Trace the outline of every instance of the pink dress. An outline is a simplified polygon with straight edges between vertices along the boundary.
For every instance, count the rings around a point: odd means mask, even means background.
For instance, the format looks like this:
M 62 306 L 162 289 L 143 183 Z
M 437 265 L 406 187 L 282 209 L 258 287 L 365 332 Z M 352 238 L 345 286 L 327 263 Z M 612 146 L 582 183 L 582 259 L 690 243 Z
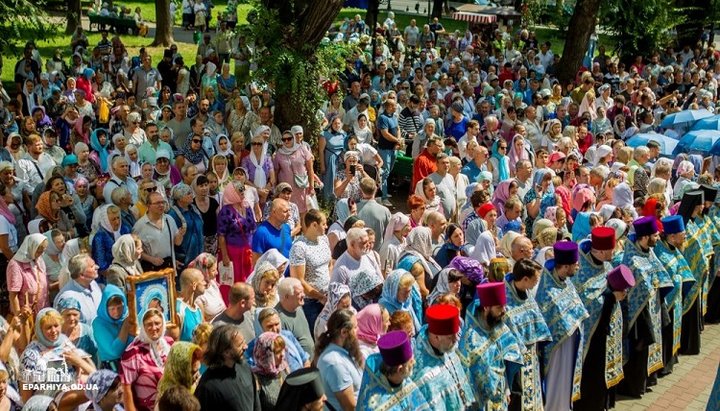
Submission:
M 306 189 L 298 187 L 295 181 L 295 175 L 302 176 L 307 176 L 309 172 L 306 167 L 306 163 L 312 160 L 312 155 L 302 144 L 296 151 L 290 155 L 282 154 L 278 150 L 273 161 L 278 182 L 285 182 L 291 185 L 292 189 L 291 201 L 297 205 L 299 213 L 304 214 L 307 210 L 306 200 L 307 194 Z
M 133 397 L 136 409 L 142 411 L 150 411 L 154 410 L 157 394 L 157 386 L 163 374 L 163 368 L 159 367 L 153 359 L 149 346 L 145 343 L 135 339 L 127 348 L 123 354 L 121 360 L 121 370 L 120 377 L 123 384 L 132 385 Z M 164 337 L 169 345 L 173 344 L 172 338 L 168 337 Z M 163 363 L 167 360 L 167 356 L 161 359 Z
M 9 292 L 15 292 L 19 294 L 19 303 L 22 308 L 27 302 L 32 305 L 34 314 L 37 314 L 40 310 L 49 306 L 49 300 L 46 265 L 42 258 L 39 258 L 35 264 L 20 262 L 12 259 L 8 262 L 7 271 L 7 284 Z

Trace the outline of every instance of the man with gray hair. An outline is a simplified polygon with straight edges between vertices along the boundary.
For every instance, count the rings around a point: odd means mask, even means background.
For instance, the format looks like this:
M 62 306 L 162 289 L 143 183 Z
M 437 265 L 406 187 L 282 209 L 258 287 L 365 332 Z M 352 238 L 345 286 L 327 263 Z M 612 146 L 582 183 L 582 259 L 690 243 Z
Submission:
M 650 160 L 650 151 L 648 147 L 644 146 L 635 147 L 633 154 L 633 160 L 629 161 L 630 170 L 628 173 L 628 177 L 629 183 L 633 189 L 635 198 L 647 196 L 648 193 L 647 188 L 649 184 L 649 175 L 644 165 Z
M 89 254 L 82 253 L 72 257 L 67 264 L 71 279 L 60 291 L 54 300 L 53 307 L 60 311 L 64 308 L 70 307 L 74 307 L 80 311 L 80 321 L 90 326 L 97 315 L 98 310 L 102 297 L 102 291 L 96 281 L 98 277 L 98 267 Z
M 368 256 L 369 248 L 369 236 L 364 228 L 352 228 L 348 231 L 346 240 L 348 249 L 336 260 L 331 276 L 330 281 L 349 285 L 352 278 L 362 271 L 373 273 L 382 278 L 381 271 L 376 261 Z
M 131 194 L 133 204 L 137 202 L 138 198 L 138 187 L 136 181 L 129 176 L 129 165 L 127 159 L 121 155 L 117 155 L 112 158 L 111 167 L 112 172 L 111 177 L 107 182 L 103 190 L 103 196 L 107 204 L 112 204 L 112 191 L 118 187 L 126 187 Z
M 283 279 L 279 284 L 278 289 L 279 301 L 275 308 L 279 315 L 281 321 L 282 329 L 290 331 L 296 338 L 304 350 L 311 356 L 314 354 L 314 344 L 313 337 L 310 331 L 308 322 L 303 310 L 305 294 L 300 280 L 292 277 L 288 277 Z

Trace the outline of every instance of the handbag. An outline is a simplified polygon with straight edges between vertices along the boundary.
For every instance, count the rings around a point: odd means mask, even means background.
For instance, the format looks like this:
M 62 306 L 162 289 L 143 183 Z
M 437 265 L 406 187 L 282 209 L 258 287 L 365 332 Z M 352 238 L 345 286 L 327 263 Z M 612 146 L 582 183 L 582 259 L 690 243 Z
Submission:
M 222 285 L 232 286 L 234 283 L 234 268 L 231 260 L 226 267 L 222 262 L 218 264 L 218 268 L 219 284 Z
M 294 174 L 293 176 L 295 185 L 299 188 L 304 189 L 309 187 L 309 179 L 307 173 L 306 175 L 302 175 Z

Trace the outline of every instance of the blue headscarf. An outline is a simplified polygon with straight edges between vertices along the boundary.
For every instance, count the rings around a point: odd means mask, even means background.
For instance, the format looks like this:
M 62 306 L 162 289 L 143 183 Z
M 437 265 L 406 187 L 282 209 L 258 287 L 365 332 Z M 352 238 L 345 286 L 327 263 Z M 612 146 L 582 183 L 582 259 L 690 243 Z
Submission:
M 61 316 L 59 312 L 53 308 L 44 308 L 37 314 L 35 323 L 34 327 L 35 335 L 36 340 L 43 346 L 47 349 L 58 348 L 68 342 L 68 337 L 61 333 L 56 340 L 51 342 L 47 339 L 43 333 L 41 323 L 41 319 L 45 317 L 49 313 L 53 312 L 59 316 Z
M 70 309 L 75 310 L 79 312 L 81 311 L 81 306 L 79 302 L 75 298 L 69 297 L 63 297 L 58 301 L 57 305 L 57 309 L 61 314 L 65 311 Z
M 414 326 L 416 331 L 420 329 L 421 325 L 418 316 L 413 307 L 413 300 L 420 297 L 419 289 L 416 284 L 413 284 L 410 295 L 404 302 L 398 302 L 397 295 L 401 278 L 406 274 L 410 274 L 409 271 L 402 269 L 396 269 L 386 278 L 382 293 L 378 303 L 387 309 L 390 315 L 397 311 L 405 311 L 412 315 Z
M 83 76 L 88 80 L 91 80 L 95 73 L 95 72 L 93 69 L 89 68 L 85 68 L 83 72 Z
M 116 325 L 121 325 L 128 315 L 128 306 L 126 297 L 120 288 L 111 284 L 107 284 L 103 291 L 101 301 L 98 310 L 97 318 L 98 318 L 105 322 Z M 107 307 L 109 300 L 117 295 L 121 299 L 124 306 L 122 316 L 118 319 L 111 318 L 108 312 L 108 307 Z
M 98 153 L 100 164 L 99 163 L 102 172 L 106 172 L 109 170 L 108 163 L 108 158 L 109 154 L 108 149 L 110 142 L 109 134 L 107 129 L 99 128 L 94 130 L 91 134 L 90 141 L 90 145 L 92 149 Z M 106 141 L 105 145 L 100 145 L 99 139 L 97 135 L 98 132 L 104 132 L 106 136 Z
M 492 150 L 492 158 L 497 159 L 498 163 L 498 172 L 499 176 L 498 181 L 502 181 L 506 180 L 510 178 L 509 163 L 509 158 L 504 154 L 501 155 L 498 148 L 501 140 L 497 140 L 493 143 Z
M 582 240 L 586 238 L 590 235 L 591 231 L 590 224 L 590 212 L 579 212 L 576 216 L 572 228 L 572 241 L 578 241 Z

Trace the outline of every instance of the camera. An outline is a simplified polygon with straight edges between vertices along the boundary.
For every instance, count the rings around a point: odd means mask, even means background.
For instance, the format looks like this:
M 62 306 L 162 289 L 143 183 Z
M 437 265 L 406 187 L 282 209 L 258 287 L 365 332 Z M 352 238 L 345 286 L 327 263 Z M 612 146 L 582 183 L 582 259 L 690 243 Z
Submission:
M 356 165 L 352 164 L 354 165 L 350 165 L 350 174 L 354 176 L 356 172 Z

